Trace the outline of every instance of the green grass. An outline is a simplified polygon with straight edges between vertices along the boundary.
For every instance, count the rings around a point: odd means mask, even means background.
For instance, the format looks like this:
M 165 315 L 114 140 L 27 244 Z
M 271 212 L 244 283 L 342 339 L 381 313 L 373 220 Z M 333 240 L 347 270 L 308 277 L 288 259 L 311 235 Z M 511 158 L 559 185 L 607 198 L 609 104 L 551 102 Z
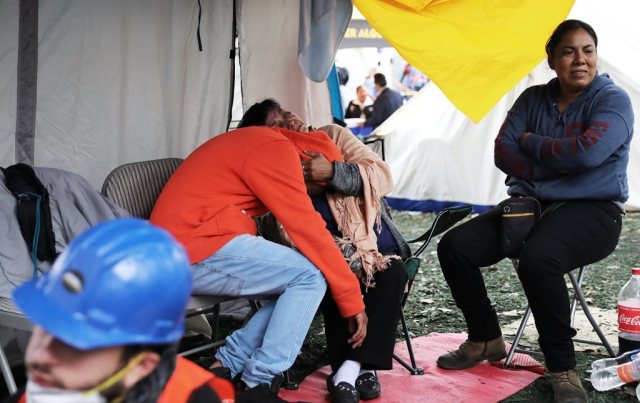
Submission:
M 432 242 L 422 256 L 422 265 L 405 311 L 410 332 L 417 337 L 433 332 L 465 332 L 466 328 L 461 314 L 455 305 L 441 272 L 435 251 L 437 242 Z M 604 309 L 615 309 L 619 290 L 630 277 L 630 268 L 640 266 L 640 213 L 630 213 L 623 219 L 623 230 L 618 247 L 609 257 L 591 266 L 586 275 L 583 288 L 593 306 Z M 510 261 L 505 260 L 494 266 L 485 268 L 483 272 L 489 296 L 496 305 L 498 314 L 515 310 L 523 310 L 526 305 L 526 299 Z M 316 317 L 300 355 L 291 372 L 293 378 L 298 381 L 317 368 L 327 363 L 323 357 L 325 348 L 321 317 Z M 602 393 L 595 391 L 587 380 L 589 375 L 587 371 L 592 361 L 603 357 L 594 353 L 577 353 L 578 369 L 591 402 L 627 402 L 638 401 L 635 397 L 635 386 Z M 434 215 L 427 213 L 394 212 L 394 218 L 402 233 L 408 238 L 418 236 L 429 227 Z M 505 402 L 538 402 L 553 401 L 553 394 L 549 381 L 543 377 L 515 395 L 505 400 Z M 502 326 L 512 322 L 515 318 L 499 315 Z

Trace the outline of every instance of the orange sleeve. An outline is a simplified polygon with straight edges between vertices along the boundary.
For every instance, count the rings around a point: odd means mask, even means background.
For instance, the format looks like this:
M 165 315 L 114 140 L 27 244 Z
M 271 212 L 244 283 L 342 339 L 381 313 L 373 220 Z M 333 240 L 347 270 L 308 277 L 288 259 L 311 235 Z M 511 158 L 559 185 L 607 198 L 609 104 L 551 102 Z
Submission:
M 358 280 L 351 271 L 320 215 L 314 209 L 312 203 L 306 192 L 302 171 L 300 158 L 295 147 L 285 139 L 268 143 L 256 149 L 249 157 L 243 170 L 243 175 L 247 184 L 262 202 L 276 217 L 284 227 L 300 252 L 312 262 L 324 275 L 330 287 L 332 295 L 343 317 L 350 317 L 364 310 L 364 305 Z

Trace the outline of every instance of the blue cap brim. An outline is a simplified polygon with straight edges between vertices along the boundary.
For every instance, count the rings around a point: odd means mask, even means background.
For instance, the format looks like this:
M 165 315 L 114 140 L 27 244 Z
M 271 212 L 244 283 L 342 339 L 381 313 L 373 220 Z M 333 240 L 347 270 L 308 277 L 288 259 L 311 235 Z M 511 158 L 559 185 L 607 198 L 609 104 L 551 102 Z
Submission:
M 182 334 L 168 335 L 166 340 L 160 341 L 155 337 L 147 335 L 139 335 L 135 337 L 115 331 L 111 332 L 102 328 L 98 329 L 88 324 L 84 318 L 78 316 L 74 317 L 69 311 L 55 302 L 43 295 L 42 291 L 36 288 L 36 281 L 29 281 L 13 291 L 13 299 L 17 307 L 36 325 L 41 327 L 56 338 L 73 347 L 80 350 L 87 350 L 125 345 L 148 344 L 170 344 L 181 338 Z

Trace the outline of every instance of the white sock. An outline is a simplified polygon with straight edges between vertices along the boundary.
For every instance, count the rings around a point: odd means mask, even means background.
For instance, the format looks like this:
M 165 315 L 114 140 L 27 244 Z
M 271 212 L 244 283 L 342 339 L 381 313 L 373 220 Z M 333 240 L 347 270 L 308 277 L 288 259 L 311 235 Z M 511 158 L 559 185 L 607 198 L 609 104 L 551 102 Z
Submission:
M 362 370 L 362 368 L 359 372 L 359 375 L 366 374 L 366 373 L 370 373 L 375 375 L 375 370 Z
M 359 374 L 361 365 L 359 362 L 354 361 L 350 360 L 346 360 L 340 367 L 336 372 L 333 378 L 334 386 L 342 382 L 346 382 L 351 385 L 355 387 L 355 382 Z

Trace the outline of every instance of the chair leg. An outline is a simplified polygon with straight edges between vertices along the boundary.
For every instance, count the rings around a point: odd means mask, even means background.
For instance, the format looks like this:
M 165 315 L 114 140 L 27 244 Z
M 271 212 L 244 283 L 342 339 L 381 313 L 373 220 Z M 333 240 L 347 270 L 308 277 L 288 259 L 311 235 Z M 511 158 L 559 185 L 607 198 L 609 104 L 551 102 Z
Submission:
M 401 308 L 400 314 L 400 318 L 409 356 L 411 362 L 411 366 L 404 360 L 394 353 L 393 358 L 413 375 L 424 375 L 424 369 L 417 366 L 411 342 L 411 340 L 407 326 L 403 310 Z
M 506 369 L 508 369 L 512 362 L 515 353 L 518 348 L 519 342 L 523 335 L 528 321 L 531 313 L 531 309 L 528 305 L 525 311 L 524 316 L 520 324 L 506 358 L 505 359 L 503 367 Z
M 580 303 L 583 311 L 599 338 L 602 342 L 595 342 L 587 340 L 573 339 L 577 342 L 604 346 L 611 357 L 616 357 L 616 356 L 610 344 L 602 332 L 599 326 L 591 314 L 588 305 L 585 300 L 581 288 L 586 271 L 586 265 L 579 268 L 577 279 L 573 272 L 567 273 L 574 289 L 574 293 L 570 307 L 570 326 L 574 327 L 574 322 L 577 303 Z M 531 312 L 530 308 L 528 305 L 524 316 L 517 331 L 511 347 L 504 362 L 504 369 L 508 368 L 511 364 L 515 353 L 518 349 L 519 342 L 523 334 Z M 512 259 L 513 266 L 518 270 L 518 259 Z
M 577 309 L 578 298 L 576 293 L 574 293 L 571 303 L 570 310 L 571 314 L 570 325 L 572 327 L 574 327 L 576 307 Z M 578 288 L 581 289 L 581 288 L 586 270 L 586 266 L 583 266 L 579 268 L 579 269 L 577 281 L 578 285 Z
M 299 384 L 290 380 L 289 370 L 288 370 L 284 372 L 283 373 L 284 380 L 283 385 L 283 387 L 287 390 L 296 390 L 299 388 Z
M 218 348 L 226 343 L 226 339 L 218 340 L 219 327 L 220 321 L 220 303 L 216 303 L 213 307 L 211 311 L 212 317 L 209 322 L 212 328 L 211 342 L 179 353 L 180 356 L 188 356 L 205 351 Z
M 583 311 L 592 326 L 593 329 L 601 340 L 601 344 L 603 345 L 611 357 L 616 357 L 616 356 L 611 346 L 599 327 L 599 326 L 591 314 L 588 306 L 584 298 L 584 296 L 581 290 L 580 285 L 573 274 L 574 273 L 568 273 L 571 282 L 574 288 L 574 295 L 579 301 Z M 575 340 L 581 342 L 586 342 L 583 340 Z M 592 342 L 588 344 L 595 344 Z M 599 345 L 600 343 L 594 343 Z
M 6 383 L 9 394 L 10 395 L 16 394 L 17 388 L 9 363 L 9 362 L 4 351 L 4 349 L 0 344 L 0 365 L 2 373 Z
M 213 312 L 213 316 L 212 320 L 213 324 L 212 335 L 211 339 L 213 340 L 217 340 L 218 339 L 220 311 L 220 304 L 216 304 L 214 307 Z

